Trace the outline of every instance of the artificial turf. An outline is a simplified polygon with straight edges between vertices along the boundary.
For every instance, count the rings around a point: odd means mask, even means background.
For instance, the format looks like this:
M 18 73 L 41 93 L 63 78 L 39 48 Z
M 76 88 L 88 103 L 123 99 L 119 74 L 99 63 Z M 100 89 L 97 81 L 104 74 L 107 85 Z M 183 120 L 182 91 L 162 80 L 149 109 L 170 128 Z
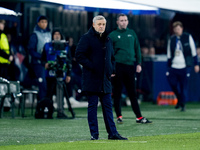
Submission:
M 0 119 L 0 149 L 5 150 L 33 150 L 40 150 L 60 149 L 58 150 L 71 149 L 77 150 L 92 149 L 97 150 L 101 149 L 105 150 L 110 149 L 121 149 L 125 150 L 132 149 L 162 149 L 160 150 L 169 149 L 188 149 L 193 150 L 200 149 L 200 103 L 188 103 L 185 112 L 174 109 L 174 106 L 160 106 L 150 103 L 143 102 L 140 106 L 143 115 L 153 122 L 153 124 L 136 124 L 134 115 L 130 106 L 122 108 L 124 124 L 116 125 L 119 133 L 123 136 L 128 137 L 129 141 L 115 141 L 107 140 L 107 135 L 104 124 L 101 108 L 99 106 L 98 113 L 99 128 L 100 136 L 100 140 L 96 141 L 90 141 L 90 137 L 87 119 L 87 108 L 78 108 L 74 109 L 76 115 L 75 119 L 36 119 L 32 116 L 29 109 L 26 109 L 26 116 L 24 119 L 17 115 L 14 120 L 11 117 L 11 113 L 4 113 L 4 117 Z M 55 112 L 53 116 L 57 116 Z M 69 112 L 66 113 L 70 116 Z M 114 116 L 116 121 L 115 113 Z

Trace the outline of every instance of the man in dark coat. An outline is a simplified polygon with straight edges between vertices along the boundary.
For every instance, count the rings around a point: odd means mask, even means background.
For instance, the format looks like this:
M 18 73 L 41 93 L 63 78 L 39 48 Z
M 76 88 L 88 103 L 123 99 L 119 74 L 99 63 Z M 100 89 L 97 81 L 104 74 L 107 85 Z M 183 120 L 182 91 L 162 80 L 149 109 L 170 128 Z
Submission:
M 48 20 L 46 16 L 39 16 L 37 19 L 37 23 L 32 34 L 31 34 L 28 45 L 28 53 L 29 53 L 31 57 L 30 62 L 30 67 L 33 71 L 33 73 L 35 76 L 33 83 L 34 84 L 39 87 L 38 96 L 38 102 L 45 98 L 46 94 L 47 86 L 46 88 L 45 70 L 45 69 L 41 61 L 42 52 L 45 44 L 51 41 L 51 33 L 49 29 L 48 28 Z
M 118 134 L 115 124 L 113 120 L 112 104 L 111 95 L 112 90 L 111 83 L 111 76 L 114 76 L 113 72 L 114 70 L 114 63 L 113 50 L 112 46 L 111 41 L 104 32 L 106 27 L 106 19 L 102 16 L 97 16 L 93 18 L 93 25 L 86 34 L 82 36 L 78 44 L 76 51 L 76 58 L 77 62 L 83 66 L 82 81 L 82 90 L 87 93 L 88 101 L 88 122 L 90 130 L 91 136 L 91 140 L 97 140 L 99 137 L 97 114 L 98 98 L 100 98 L 101 103 L 103 112 L 104 120 L 106 128 L 108 135 L 108 139 L 119 140 L 128 140 Z

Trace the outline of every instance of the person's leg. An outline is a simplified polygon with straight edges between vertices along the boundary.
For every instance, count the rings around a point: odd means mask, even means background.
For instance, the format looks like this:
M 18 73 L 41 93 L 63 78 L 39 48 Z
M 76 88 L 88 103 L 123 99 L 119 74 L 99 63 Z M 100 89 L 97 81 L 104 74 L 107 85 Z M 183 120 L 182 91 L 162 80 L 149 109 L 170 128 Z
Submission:
M 180 72 L 176 69 L 170 68 L 169 71 L 169 75 L 167 77 L 169 84 L 172 90 L 175 94 L 178 100 L 178 102 L 175 108 L 178 108 L 180 106 L 181 96 L 180 98 L 180 93 L 178 87 L 179 82 L 178 79 L 177 73 Z
M 106 128 L 108 135 L 108 139 L 111 140 L 128 140 L 127 138 L 123 137 L 118 133 L 113 119 L 112 104 L 111 98 L 111 94 L 106 94 L 102 93 L 100 96 L 100 100 L 102 105 L 103 115 Z
M 67 90 L 69 98 L 73 96 L 72 86 L 72 82 L 71 81 L 68 83 L 67 83 L 64 81 L 66 85 Z
M 122 116 L 121 109 L 121 98 L 122 88 L 123 88 L 121 79 L 122 77 L 121 67 L 117 64 L 116 67 L 116 76 L 112 78 L 113 94 L 114 107 L 115 111 L 117 117 Z
M 182 108 L 182 111 L 184 111 L 186 101 L 187 97 L 188 86 L 188 82 L 190 75 L 190 69 L 188 68 L 189 69 L 185 69 L 181 70 L 180 74 L 178 80 L 179 78 L 180 88 L 180 94 L 181 92 L 180 96 L 180 100 L 179 104 Z
M 100 97 L 100 99 L 102 106 L 104 120 L 107 132 L 110 135 L 108 136 L 112 136 L 118 134 L 113 118 L 112 103 L 111 94 L 102 94 Z
M 127 91 L 128 95 L 130 99 L 132 109 L 136 116 L 138 118 L 142 117 L 139 105 L 137 99 L 136 90 L 135 75 L 135 67 L 133 66 L 127 66 L 126 70 L 126 74 L 124 76 L 123 81 Z
M 98 96 L 97 95 L 89 94 L 87 95 L 88 99 L 88 122 L 90 131 L 92 138 L 97 139 L 99 138 L 98 124 L 97 115 L 98 98 Z
M 37 83 L 39 88 L 38 95 L 38 101 L 39 101 L 44 98 L 45 98 L 47 89 L 46 80 L 45 74 L 45 70 L 43 66 L 41 65 L 34 65 L 32 66 L 36 76 Z
M 66 84 L 64 83 L 63 82 L 62 78 L 56 78 L 57 81 L 56 86 L 56 93 L 57 107 L 57 113 L 58 115 L 56 116 L 59 116 L 59 114 L 63 114 L 64 112 L 64 106 L 63 108 L 64 100 L 63 102 L 64 96 L 64 91 L 63 84 Z
M 46 97 L 50 99 L 52 99 L 53 94 L 57 93 L 56 92 L 56 78 L 54 77 L 48 77 L 46 78 L 47 86 L 47 92 Z

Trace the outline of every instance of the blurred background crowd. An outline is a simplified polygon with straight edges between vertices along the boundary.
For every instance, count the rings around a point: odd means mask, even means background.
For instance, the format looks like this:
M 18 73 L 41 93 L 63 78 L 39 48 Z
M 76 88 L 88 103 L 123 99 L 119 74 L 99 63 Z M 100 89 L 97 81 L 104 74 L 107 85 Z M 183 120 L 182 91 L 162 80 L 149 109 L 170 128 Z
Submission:
M 48 19 L 48 28 L 52 31 L 55 29 L 59 29 L 63 34 L 67 42 L 68 41 L 71 48 L 72 60 L 74 59 L 76 45 L 81 37 L 88 29 L 91 26 L 94 15 L 99 14 L 103 15 L 107 20 L 107 32 L 111 32 L 117 27 L 116 22 L 117 12 L 103 11 L 102 9 L 100 12 L 88 10 L 70 9 L 62 4 L 46 2 L 35 0 L 0 0 L 0 7 L 8 8 L 17 12 L 21 12 L 23 16 L 20 16 L 6 20 L 5 29 L 4 31 L 7 36 L 12 54 L 15 57 L 9 68 L 9 74 L 8 79 L 14 81 L 19 80 L 23 86 L 25 76 L 28 72 L 27 61 L 27 47 L 30 36 L 36 23 L 37 17 L 44 14 Z M 163 9 L 160 9 L 155 12 L 143 12 L 136 14 L 129 12 L 127 13 L 129 20 L 129 27 L 135 31 L 139 39 L 143 60 L 143 72 L 138 78 L 138 90 L 140 100 L 155 102 L 159 92 L 162 91 L 169 91 L 170 89 L 165 75 L 167 64 L 167 43 L 169 38 L 172 34 L 172 23 L 175 21 L 181 21 L 184 27 L 184 31 L 189 32 L 192 36 L 196 44 L 198 57 L 200 62 L 200 15 L 195 13 L 187 13 Z M 198 90 L 199 74 L 194 74 L 193 72 L 189 88 L 188 101 L 200 101 L 200 96 Z M 81 100 L 80 91 L 80 82 L 77 82 L 73 87 L 75 100 Z M 74 61 L 72 70 L 75 80 L 81 77 L 81 70 Z

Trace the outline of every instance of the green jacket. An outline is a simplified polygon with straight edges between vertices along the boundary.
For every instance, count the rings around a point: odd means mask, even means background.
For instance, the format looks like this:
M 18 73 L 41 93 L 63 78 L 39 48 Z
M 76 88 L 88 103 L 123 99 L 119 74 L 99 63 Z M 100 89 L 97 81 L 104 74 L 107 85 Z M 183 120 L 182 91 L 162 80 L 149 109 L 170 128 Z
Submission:
M 141 64 L 142 59 L 141 58 L 141 52 L 139 42 L 136 33 L 132 30 L 127 28 L 127 29 L 120 30 L 118 27 L 116 30 L 112 31 L 109 35 L 110 38 L 112 39 L 114 51 L 115 61 L 119 63 L 130 65 L 133 65 L 136 61 L 136 64 Z

